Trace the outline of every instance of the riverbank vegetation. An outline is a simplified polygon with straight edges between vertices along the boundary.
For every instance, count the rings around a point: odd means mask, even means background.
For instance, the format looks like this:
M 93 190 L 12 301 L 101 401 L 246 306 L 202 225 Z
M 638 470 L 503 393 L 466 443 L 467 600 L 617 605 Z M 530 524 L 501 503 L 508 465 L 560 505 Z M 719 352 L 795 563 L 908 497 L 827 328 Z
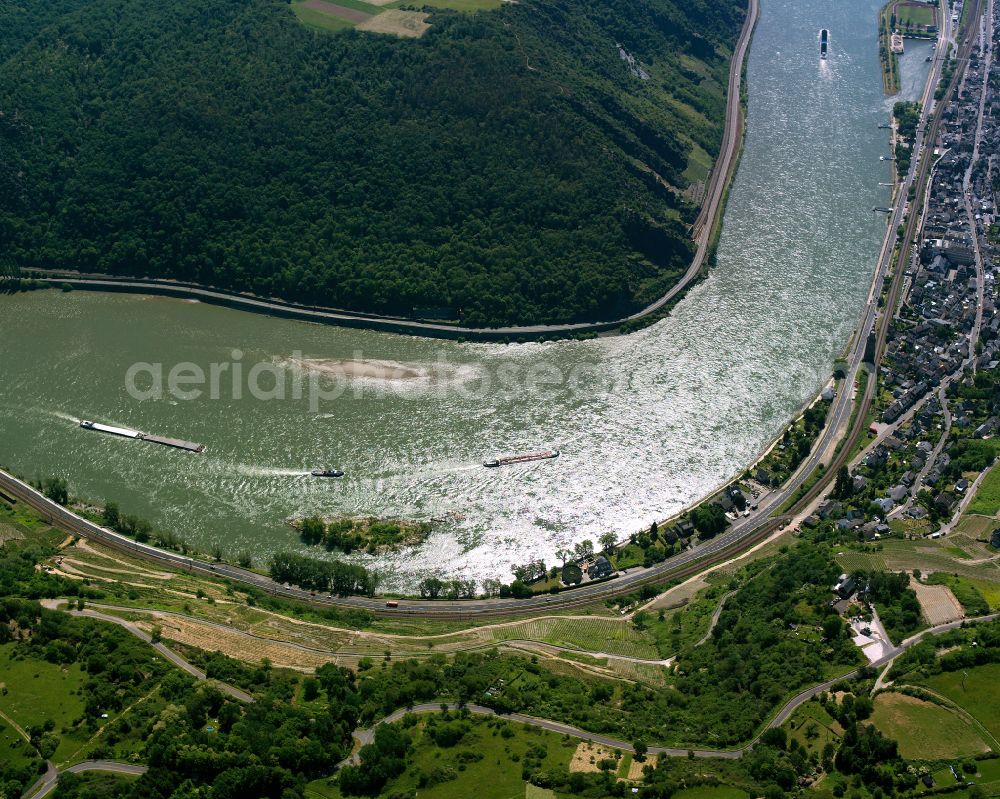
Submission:
M 895 10 L 896 0 L 890 0 L 879 13 L 879 57 L 882 68 L 883 90 L 886 95 L 895 95 L 900 91 L 899 62 L 898 55 L 891 50 L 891 35 L 894 31 L 896 23 Z
M 333 561 L 320 560 L 292 553 L 275 553 L 270 562 L 270 576 L 277 582 L 290 584 L 312 592 L 331 593 L 340 596 L 363 595 L 374 595 L 377 585 L 377 575 L 359 565 Z
M 802 415 L 789 426 L 768 453 L 744 475 L 745 479 L 754 479 L 767 487 L 777 487 L 786 482 L 806 458 L 816 440 L 824 428 L 832 401 L 832 397 L 828 399 L 819 399 L 807 408 Z
M 276 0 L 180 0 L 119 3 L 115 0 L 62 0 L 42 13 L 7 4 L 0 9 L 0 107 L 10 110 L 0 120 L 8 169 L 0 171 L 0 228 L 4 233 L 6 262 L 16 266 L 173 278 L 319 305 L 462 322 L 472 326 L 617 318 L 661 295 L 685 271 L 694 251 L 687 228 L 699 210 L 688 198 L 692 163 L 716 158 L 722 138 L 729 59 L 746 11 L 742 1 L 557 0 L 553 3 L 511 3 L 474 13 L 435 9 L 423 38 L 411 40 L 353 30 L 330 33 L 305 28 L 287 3 Z
M 290 524 L 298 531 L 303 542 L 310 545 L 321 545 L 330 550 L 335 549 L 347 554 L 360 550 L 373 554 L 414 546 L 425 541 L 432 529 L 430 523 L 398 519 L 380 519 L 376 517 L 336 517 L 328 519 L 317 516 L 291 519 Z

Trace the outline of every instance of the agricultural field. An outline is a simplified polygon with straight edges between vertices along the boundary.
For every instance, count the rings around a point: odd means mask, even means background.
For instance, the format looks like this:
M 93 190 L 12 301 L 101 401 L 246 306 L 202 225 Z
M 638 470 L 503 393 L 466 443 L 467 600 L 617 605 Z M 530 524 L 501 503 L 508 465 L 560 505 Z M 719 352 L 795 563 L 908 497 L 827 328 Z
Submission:
M 847 574 L 857 571 L 887 571 L 885 557 L 879 552 L 848 551 L 838 551 L 836 555 L 836 561 Z
M 337 4 L 325 0 L 296 0 L 292 5 L 292 9 L 300 21 L 307 26 L 333 32 L 349 28 L 404 37 L 418 38 L 431 26 L 426 23 L 427 13 L 390 8 L 384 4 L 366 3 L 359 0 L 338 0 Z
M 898 742 L 900 755 L 906 759 L 925 760 L 940 760 L 973 756 L 988 750 L 988 746 L 969 723 L 954 713 L 936 704 L 899 693 L 888 692 L 877 695 L 871 721 L 883 733 Z
M 927 579 L 927 583 L 932 585 L 947 586 L 954 597 L 960 604 L 966 616 L 983 615 L 989 612 L 990 606 L 983 594 L 972 580 L 955 575 L 938 572 L 932 575 Z
M 1000 521 L 990 516 L 986 516 L 969 513 L 965 513 L 961 518 L 954 528 L 953 535 L 958 534 L 962 534 L 974 539 L 984 539 L 983 544 L 988 539 L 993 530 L 1000 526 Z M 993 550 L 993 554 L 997 554 L 996 550 Z
M 992 467 L 984 478 L 968 508 L 968 513 L 994 517 L 1000 512 L 1000 468 Z
M 401 37 L 420 38 L 430 26 L 427 13 L 401 8 L 414 6 L 447 9 L 463 12 L 472 12 L 498 8 L 504 0 L 420 0 L 419 4 L 407 0 L 372 0 L 368 3 L 361 0 L 339 0 L 332 2 L 325 0 L 293 0 L 291 7 L 297 18 L 306 26 L 332 32 L 353 28 L 367 32 L 395 35 Z
M 998 553 L 982 549 L 983 545 L 966 534 L 956 533 L 940 539 L 905 539 L 901 537 L 893 537 L 882 540 L 878 545 L 857 549 L 840 546 L 835 549 L 834 556 L 843 569 L 848 572 L 859 569 L 898 571 L 909 571 L 918 570 L 925 575 L 934 572 L 955 574 L 973 581 L 993 583 L 1000 587 L 1000 559 L 993 559 Z
M 930 585 L 911 578 L 910 587 L 915 591 L 924 618 L 929 626 L 935 626 L 960 619 L 964 616 L 964 609 L 948 586 L 939 584 Z
M 979 722 L 995 737 L 1000 737 L 1000 704 L 997 700 L 997 687 L 1000 683 L 1000 664 L 989 664 L 961 671 L 944 672 L 920 681 L 920 684 L 944 696 L 966 711 Z
M 172 644 L 217 651 L 255 665 L 265 658 L 278 667 L 309 671 L 329 661 L 354 669 L 362 659 L 379 660 L 388 652 L 397 657 L 425 658 L 438 654 L 483 650 L 511 641 L 516 648 L 534 650 L 555 665 L 561 660 L 578 664 L 575 668 L 653 685 L 663 685 L 664 669 L 654 664 L 634 663 L 621 657 L 657 660 L 665 625 L 654 612 L 645 612 L 641 626 L 628 617 L 608 616 L 606 607 L 583 608 L 581 612 L 595 615 L 555 615 L 528 620 L 494 621 L 478 626 L 430 623 L 425 631 L 411 621 L 313 609 L 303 605 L 277 605 L 281 613 L 258 605 L 254 597 L 237 587 L 218 580 L 170 571 L 82 540 L 60 551 L 50 562 L 57 573 L 90 581 L 106 595 L 91 601 L 91 607 L 133 622 L 148 632 L 159 626 L 163 638 Z M 697 614 L 684 614 L 684 640 L 703 633 L 715 602 L 708 602 Z M 587 652 L 617 655 L 618 659 L 597 658 Z M 323 621 L 328 614 L 334 623 Z

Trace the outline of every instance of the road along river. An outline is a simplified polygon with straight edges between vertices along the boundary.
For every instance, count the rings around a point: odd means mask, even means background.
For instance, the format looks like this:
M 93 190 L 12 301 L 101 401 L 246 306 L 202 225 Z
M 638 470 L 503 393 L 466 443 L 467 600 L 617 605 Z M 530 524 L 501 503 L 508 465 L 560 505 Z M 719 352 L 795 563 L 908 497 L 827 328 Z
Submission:
M 885 223 L 869 209 L 887 203 L 887 139 L 877 124 L 886 121 L 891 101 L 882 96 L 874 19 L 878 3 L 764 0 L 748 63 L 749 108 L 746 146 L 726 212 L 717 265 L 708 280 L 694 288 L 667 319 L 635 335 L 595 341 L 521 345 L 462 344 L 282 321 L 195 303 L 145 297 L 51 292 L 0 297 L 0 462 L 28 476 L 62 474 L 80 496 L 106 497 L 207 549 L 216 542 L 231 556 L 244 549 L 258 557 L 298 544 L 285 519 L 298 513 L 398 515 L 439 521 L 423 547 L 377 558 L 387 575 L 385 586 L 409 585 L 429 571 L 464 577 L 510 579 L 510 566 L 539 556 L 553 562 L 555 549 L 611 529 L 626 533 L 688 505 L 746 467 L 826 380 L 866 298 Z M 186 400 L 165 385 L 159 397 L 137 400 L 126 387 L 129 368 L 142 363 L 135 386 L 150 389 L 150 371 L 190 363 L 207 375 L 200 397 Z M 81 430 L 80 417 L 207 444 L 201 456 Z M 561 458 L 500 469 L 482 468 L 487 457 L 556 446 Z M 310 479 L 308 470 L 331 465 L 348 472 L 339 480 Z M 831 30 L 830 59 L 818 58 L 818 30 Z M 254 380 L 265 395 L 279 381 L 287 399 L 251 397 Z M 301 399 L 292 399 L 295 378 L 304 386 Z M 215 363 L 217 391 L 208 383 Z

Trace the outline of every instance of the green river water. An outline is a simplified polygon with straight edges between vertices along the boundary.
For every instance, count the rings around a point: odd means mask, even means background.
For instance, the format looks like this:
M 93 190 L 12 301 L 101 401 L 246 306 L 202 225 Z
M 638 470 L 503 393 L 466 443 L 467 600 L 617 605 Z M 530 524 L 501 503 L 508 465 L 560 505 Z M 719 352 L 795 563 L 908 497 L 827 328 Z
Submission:
M 52 291 L 0 297 L 0 462 L 27 476 L 63 474 L 80 497 L 108 498 L 207 549 L 218 542 L 227 554 L 249 549 L 260 562 L 273 550 L 300 547 L 285 519 L 297 513 L 370 514 L 439 520 L 424 546 L 378 559 L 387 586 L 408 584 L 429 571 L 455 576 L 510 579 L 510 565 L 541 556 L 551 563 L 557 548 L 613 529 L 624 535 L 678 510 L 745 468 L 828 378 L 833 361 L 847 341 L 868 290 L 885 223 L 869 209 L 887 202 L 884 122 L 892 102 L 881 94 L 873 0 L 765 0 L 749 58 L 749 111 L 746 147 L 729 202 L 716 269 L 681 302 L 669 318 L 635 335 L 593 341 L 509 346 L 453 343 L 289 322 L 188 302 L 143 297 Z M 125 387 L 129 366 L 145 362 L 170 368 L 187 361 L 208 373 L 213 363 L 230 363 L 213 397 L 135 399 Z M 203 443 L 208 449 L 199 455 L 81 430 L 81 417 Z M 303 399 L 250 398 L 248 373 L 256 363 L 264 389 L 278 380 L 304 380 Z M 559 459 L 493 470 L 480 465 L 497 454 L 550 447 L 563 451 Z M 343 360 L 374 363 L 373 375 L 348 378 L 317 377 Z M 916 95 L 925 70 L 919 55 L 904 62 L 905 92 Z M 331 465 L 348 472 L 339 480 L 314 480 L 307 470 Z M 831 58 L 818 58 L 818 31 L 831 29 Z M 244 370 L 238 399 L 231 380 L 236 363 Z M 308 389 L 312 380 L 329 396 L 323 399 Z

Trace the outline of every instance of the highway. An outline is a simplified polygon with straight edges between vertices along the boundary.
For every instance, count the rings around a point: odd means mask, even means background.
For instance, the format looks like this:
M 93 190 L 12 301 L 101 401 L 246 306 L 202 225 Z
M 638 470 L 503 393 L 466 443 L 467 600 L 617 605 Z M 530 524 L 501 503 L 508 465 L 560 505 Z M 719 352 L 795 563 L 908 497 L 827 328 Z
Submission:
M 626 323 L 642 319 L 658 312 L 685 290 L 704 267 L 717 221 L 724 208 L 724 200 L 742 140 L 743 116 L 741 102 L 742 69 L 759 13 L 759 0 L 749 0 L 747 14 L 731 60 L 728 84 L 725 126 L 720 152 L 712 171 L 701 210 L 692 230 L 696 247 L 695 254 L 685 274 L 663 295 L 641 310 L 616 320 L 564 324 L 512 326 L 496 328 L 474 328 L 296 304 L 275 298 L 266 298 L 172 280 L 132 279 L 107 276 L 67 274 L 63 276 L 37 279 L 56 285 L 67 283 L 79 289 L 158 294 L 196 300 L 248 311 L 326 324 L 434 337 L 497 340 L 521 337 L 555 336 L 612 331 Z M 28 273 L 47 271 L 31 269 Z

